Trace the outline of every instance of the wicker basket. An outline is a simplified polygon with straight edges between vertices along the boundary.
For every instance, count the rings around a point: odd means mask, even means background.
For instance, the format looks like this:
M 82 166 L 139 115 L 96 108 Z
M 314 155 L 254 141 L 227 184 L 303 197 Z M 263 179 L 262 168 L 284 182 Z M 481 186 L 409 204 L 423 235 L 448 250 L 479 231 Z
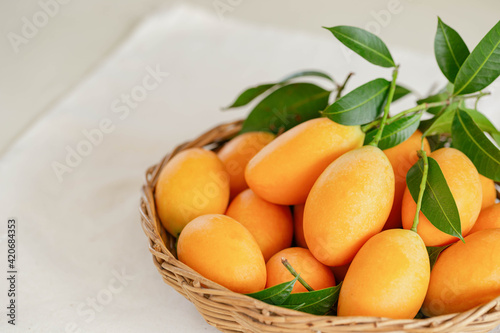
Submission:
M 350 317 L 316 316 L 267 304 L 244 295 L 233 292 L 207 279 L 177 260 L 175 249 L 175 238 L 166 232 L 159 220 L 156 211 L 154 199 L 154 190 L 160 171 L 170 158 L 184 149 L 195 147 L 205 147 L 216 150 L 240 130 L 242 122 L 238 121 L 216 127 L 190 142 L 181 145 L 168 155 L 158 164 L 147 169 L 140 207 L 142 227 L 149 240 L 149 246 L 156 266 L 164 281 L 193 303 L 209 324 L 224 332 L 386 332 L 487 332 L 500 324 L 500 297 L 484 305 L 463 313 L 447 315 L 424 319 L 400 320 L 369 317 Z

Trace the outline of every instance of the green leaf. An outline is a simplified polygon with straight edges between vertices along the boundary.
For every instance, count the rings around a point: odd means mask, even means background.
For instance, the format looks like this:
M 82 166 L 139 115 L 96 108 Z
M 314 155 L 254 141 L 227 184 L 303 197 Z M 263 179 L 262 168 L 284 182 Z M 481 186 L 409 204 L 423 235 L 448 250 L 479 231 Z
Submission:
M 456 76 L 460 68 L 470 53 L 467 46 L 459 34 L 453 29 L 447 25 L 438 17 L 438 24 L 434 42 L 434 49 L 437 62 L 441 70 L 445 76 L 450 82 L 454 82 Z
M 445 178 L 437 162 L 432 158 L 428 156 L 428 175 L 425 190 L 423 196 L 421 210 L 427 219 L 438 229 L 448 234 L 459 238 L 463 240 L 461 233 L 461 226 L 459 212 L 452 194 L 448 186 Z M 417 202 L 420 189 L 420 185 L 423 175 L 424 164 L 422 158 L 410 168 L 406 178 L 408 188 L 415 202 Z
M 422 125 L 420 128 L 423 132 L 427 131 L 426 136 L 430 136 L 438 134 L 447 133 L 451 133 L 452 124 L 458 105 L 456 102 L 448 107 L 438 118 L 434 117 L 430 119 L 422 121 Z M 481 130 L 489 133 L 493 136 L 499 133 L 495 127 L 484 114 L 475 110 L 460 107 L 462 108 L 459 108 L 467 112 L 478 126 Z
M 377 36 L 363 29 L 350 26 L 338 26 L 329 28 L 323 27 L 328 30 L 341 42 L 346 46 L 373 64 L 384 67 L 396 67 L 395 63 L 385 43 Z
M 254 99 L 259 96 L 273 87 L 277 85 L 276 83 L 272 83 L 268 84 L 264 84 L 249 88 L 240 94 L 237 98 L 231 105 L 224 108 L 225 109 L 240 107 L 245 105 L 249 103 Z
M 305 305 L 307 304 L 303 303 L 302 304 L 296 305 L 283 305 L 285 304 L 280 305 L 280 307 L 287 308 L 293 310 L 300 311 L 300 307 L 301 308 Z
M 486 177 L 500 182 L 500 151 L 486 136 L 466 111 L 458 110 L 455 115 L 452 125 L 452 137 L 454 147 L 458 149 L 468 156 L 470 160 L 474 163 L 479 173 Z
M 500 145 L 500 132 L 496 132 L 498 133 L 491 134 L 493 138 L 498 145 Z
M 376 79 L 365 84 L 355 89 L 339 99 L 321 113 L 330 119 L 340 124 L 347 125 L 358 125 L 365 124 L 374 120 L 379 116 L 382 111 L 382 107 L 384 103 L 390 86 L 390 82 L 384 79 Z
M 491 84 L 500 74 L 500 20 L 485 36 L 479 43 L 467 58 L 461 67 L 456 77 L 454 84 L 454 95 L 460 95 L 467 94 L 479 91 Z
M 436 261 L 437 261 L 438 257 L 443 250 L 444 250 L 451 245 L 445 245 L 447 246 L 437 247 L 427 247 L 427 252 L 428 252 L 431 270 L 434 266 Z
M 302 71 L 295 73 L 293 73 L 284 78 L 280 82 L 274 83 L 264 84 L 249 88 L 240 94 L 234 102 L 230 106 L 223 108 L 226 109 L 240 107 L 246 105 L 259 96 L 274 87 L 286 84 L 290 80 L 301 77 L 312 76 L 324 78 L 334 83 L 334 79 L 327 74 L 319 71 L 307 70 L 309 71 Z
M 446 109 L 440 116 L 436 116 L 430 119 L 421 122 L 420 130 L 427 136 L 438 135 L 444 133 L 451 133 L 451 126 L 453 118 L 459 104 L 455 103 L 446 108 Z
M 400 99 L 411 93 L 412 92 L 408 89 L 402 86 L 398 85 L 396 85 L 394 94 L 392 102 L 396 102 L 395 101 Z
M 445 91 L 441 91 L 437 94 L 433 95 L 427 97 L 423 99 L 418 100 L 417 103 L 418 105 L 422 104 L 427 103 L 439 102 L 447 100 L 450 96 L 450 94 Z M 436 114 L 444 107 L 440 106 L 436 106 L 438 107 L 433 107 L 426 110 L 426 112 L 433 114 Z
M 409 138 L 418 128 L 422 112 L 414 115 L 400 118 L 393 122 L 385 126 L 382 135 L 381 139 L 379 142 L 378 147 L 383 150 L 391 148 L 403 142 Z M 365 137 L 364 146 L 371 142 L 378 131 L 378 129 L 375 129 L 366 133 Z
M 296 78 L 309 76 L 318 77 L 324 78 L 332 82 L 335 82 L 333 78 L 327 74 L 319 71 L 309 70 L 305 70 L 307 71 L 302 71 L 295 73 L 293 73 L 289 75 L 281 80 L 281 83 L 283 83 Z
M 337 286 L 315 291 L 299 293 L 294 293 L 289 296 L 281 306 L 295 309 L 302 312 L 318 315 L 324 315 L 329 312 L 338 299 L 341 286 L 341 284 L 337 285 Z
M 500 133 L 488 118 L 482 113 L 476 110 L 461 107 L 461 109 L 467 112 L 482 131 L 490 133 L 493 136 Z
M 260 131 L 266 130 L 277 133 L 282 129 L 288 130 L 300 123 L 310 119 L 319 117 L 321 112 L 327 105 L 330 92 L 316 85 L 309 83 L 294 83 L 281 87 L 267 96 L 258 104 L 255 107 L 244 122 L 241 132 Z
M 247 296 L 257 299 L 269 304 L 276 305 L 281 305 L 289 297 L 294 286 L 297 281 L 299 276 L 297 276 L 294 280 L 277 285 L 260 291 L 255 293 L 247 294 Z

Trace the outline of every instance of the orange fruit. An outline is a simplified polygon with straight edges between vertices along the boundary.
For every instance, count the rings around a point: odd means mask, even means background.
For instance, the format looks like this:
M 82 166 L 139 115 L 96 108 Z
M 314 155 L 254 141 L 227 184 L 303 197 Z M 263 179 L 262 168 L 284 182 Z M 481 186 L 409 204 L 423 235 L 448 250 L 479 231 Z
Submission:
M 279 251 L 291 246 L 293 235 L 293 224 L 291 212 L 289 207 L 273 204 L 259 197 L 250 189 L 246 189 L 234 198 L 227 210 L 226 214 L 239 222 L 250 231 L 259 245 L 266 262 L 273 255 Z
M 483 197 L 482 198 L 482 204 L 481 209 L 484 209 L 491 206 L 495 204 L 496 198 L 496 193 L 497 195 L 495 184 L 493 180 L 486 177 L 480 174 L 479 173 L 479 177 L 481 181 Z
M 427 251 L 424 243 L 417 233 L 408 230 L 392 229 L 381 232 L 367 241 L 355 256 L 347 272 L 339 295 L 338 316 L 366 316 L 383 317 L 397 319 L 413 319 L 418 312 L 425 298 L 430 276 L 430 266 Z
M 422 312 L 429 316 L 443 315 L 453 313 L 463 312 L 490 301 L 500 296 L 500 229 L 488 229 L 476 232 L 465 237 L 465 243 L 459 241 L 443 251 L 438 258 L 431 273 L 430 283 L 423 307 Z
M 330 287 L 335 286 L 335 278 L 329 267 L 326 266 L 317 261 L 308 249 L 297 247 L 282 250 L 274 255 L 266 264 L 267 272 L 267 277 L 266 288 L 268 288 L 294 279 L 294 277 L 282 263 L 281 259 L 284 257 L 300 276 L 303 279 L 315 290 L 319 290 Z M 306 292 L 306 288 L 297 281 L 291 293 Z
M 342 154 L 363 144 L 364 135 L 359 126 L 346 126 L 338 124 L 326 118 L 318 118 L 304 122 L 282 134 L 261 150 L 249 161 L 245 173 L 245 178 L 250 188 L 258 195 L 266 200 L 277 204 L 292 205 L 304 203 L 310 190 L 317 178 L 329 164 Z
M 433 152 L 429 156 L 435 159 L 439 165 L 454 198 L 460 215 L 462 235 L 466 236 L 473 226 L 478 216 L 481 209 L 482 197 L 482 190 L 481 183 L 478 172 L 473 164 L 467 156 L 458 150 L 453 148 L 443 148 Z M 443 246 L 454 242 L 459 239 L 447 234 L 439 230 L 431 224 L 421 211 L 419 217 L 419 222 L 417 230 L 427 246 Z M 406 187 L 402 205 L 402 213 L 403 227 L 409 230 L 412 226 L 416 210 L 416 204 L 408 189 Z
M 469 234 L 471 234 L 481 230 L 487 229 L 491 229 L 500 228 L 500 202 L 482 210 L 472 229 L 470 230 Z
M 384 230 L 387 229 L 402 228 L 401 213 L 401 206 L 406 185 L 406 176 L 410 168 L 416 163 L 419 158 L 416 151 L 421 149 L 421 143 L 422 133 L 418 130 L 406 140 L 398 145 L 389 149 L 384 150 L 384 153 L 388 158 L 393 168 L 395 176 L 395 189 L 394 200 L 391 212 L 384 226 Z M 424 138 L 424 149 L 429 155 L 431 152 L 429 144 L 426 138 Z
M 374 235 L 381 231 L 389 215 L 393 203 L 394 191 L 394 173 L 387 157 L 379 148 L 371 146 L 365 146 L 344 154 L 326 168 L 316 182 L 311 190 L 305 206 L 303 227 L 306 242 L 310 250 L 319 261 L 328 266 L 340 266 L 349 263 L 364 243 Z
M 219 157 L 224 164 L 230 178 L 230 197 L 233 198 L 239 193 L 248 187 L 244 175 L 246 166 L 251 159 L 265 146 L 275 138 L 274 134 L 266 132 L 248 132 L 237 136 L 225 144 L 218 153 Z
M 170 234 L 177 237 L 187 223 L 196 217 L 207 214 L 223 214 L 227 207 L 229 199 L 229 177 L 224 166 L 215 153 L 201 148 L 192 148 L 183 151 L 174 156 L 161 171 L 155 190 L 155 201 L 158 214 L 163 225 Z
M 251 233 L 242 225 L 228 216 L 216 214 L 211 214 L 198 217 L 189 223 L 183 230 L 178 240 L 177 251 L 179 260 L 205 277 L 235 292 L 242 293 L 250 293 L 262 290 L 266 282 L 266 271 L 265 262 L 259 247 Z
M 305 239 L 303 229 L 303 224 L 304 204 L 299 204 L 294 206 L 293 210 L 294 228 L 294 237 L 296 245 L 303 248 L 308 248 Z

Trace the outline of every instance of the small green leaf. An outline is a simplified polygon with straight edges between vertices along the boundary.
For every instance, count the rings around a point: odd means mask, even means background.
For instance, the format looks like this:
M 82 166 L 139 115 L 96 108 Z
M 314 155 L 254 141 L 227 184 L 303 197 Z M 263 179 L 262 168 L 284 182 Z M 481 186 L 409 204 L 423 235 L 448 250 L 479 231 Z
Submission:
M 451 126 L 453 118 L 459 104 L 455 103 L 445 108 L 447 109 L 439 116 L 436 116 L 430 119 L 425 120 L 421 122 L 420 130 L 427 136 L 438 135 L 444 133 L 451 133 Z
M 452 137 L 454 147 L 460 150 L 469 157 L 476 167 L 479 173 L 486 177 L 500 182 L 500 151 L 486 136 L 466 111 L 458 110 L 455 115 L 452 125 Z
M 385 126 L 382 135 L 381 139 L 378 144 L 378 147 L 383 150 L 385 150 L 394 147 L 408 139 L 418 128 L 422 112 L 414 115 L 406 117 L 403 117 Z M 378 131 L 378 129 L 375 129 L 366 133 L 365 137 L 364 146 L 371 142 Z
M 328 30 L 341 42 L 346 46 L 373 64 L 384 67 L 396 67 L 395 63 L 385 43 L 377 36 L 363 29 L 350 26 L 338 26 L 329 28 L 323 27 Z
M 448 107 L 439 117 L 434 117 L 430 119 L 422 121 L 420 128 L 428 136 L 445 133 L 451 133 L 452 124 L 458 105 L 456 102 Z M 481 130 L 489 133 L 493 136 L 499 132 L 495 127 L 488 119 L 485 115 L 475 110 L 463 108 L 461 106 L 461 109 L 467 112 L 472 118 L 476 123 Z
M 437 261 L 438 257 L 443 250 L 444 250 L 451 245 L 445 245 L 447 246 L 437 247 L 427 247 L 427 252 L 428 252 L 431 270 L 434 266 L 436 261 Z
M 498 133 L 491 134 L 493 138 L 498 145 L 500 145 L 500 132 L 496 132 Z
M 412 92 L 408 89 L 402 86 L 398 85 L 396 85 L 394 94 L 392 102 L 394 102 L 406 96 Z
M 324 315 L 329 312 L 338 299 L 341 286 L 341 284 L 337 285 L 337 286 L 315 291 L 299 293 L 294 293 L 289 296 L 282 305 L 284 307 L 297 309 L 298 311 L 318 315 Z
M 500 74 L 500 20 L 484 37 L 470 54 L 462 65 L 456 77 L 454 84 L 454 95 L 460 95 L 467 94 L 479 91 L 483 89 L 493 82 Z
M 461 109 L 467 112 L 482 131 L 487 132 L 493 136 L 496 134 L 500 134 L 499 132 L 489 119 L 482 113 L 476 110 L 461 107 Z
M 289 75 L 281 80 L 281 83 L 283 83 L 296 78 L 309 76 L 318 77 L 324 78 L 332 82 L 335 82 L 333 78 L 327 74 L 319 71 L 309 70 L 305 70 L 307 71 L 302 71 L 295 73 L 293 73 Z
M 417 103 L 418 105 L 422 104 L 427 103 L 439 102 L 447 100 L 450 96 L 450 94 L 445 91 L 441 91 L 437 94 L 433 95 L 427 97 L 423 99 L 418 100 Z M 444 107 L 440 106 L 436 106 L 438 107 L 433 107 L 426 110 L 426 112 L 433 114 L 436 114 Z
M 284 78 L 280 82 L 274 83 L 264 84 L 249 88 L 240 94 L 234 102 L 230 106 L 223 108 L 226 109 L 240 107 L 246 105 L 259 96 L 274 87 L 286 84 L 290 80 L 301 77 L 312 76 L 324 78 L 332 82 L 334 82 L 333 78 L 327 74 L 319 71 L 307 70 L 309 71 L 302 71 L 295 73 L 293 73 Z
M 294 286 L 298 279 L 298 275 L 294 280 L 277 285 L 260 291 L 255 293 L 247 294 L 247 296 L 257 299 L 269 304 L 276 305 L 281 305 L 289 297 Z
M 287 308 L 293 310 L 300 311 L 300 307 L 301 308 L 305 305 L 307 304 L 303 303 L 302 304 L 296 305 L 283 305 L 285 304 L 280 305 L 280 307 Z
M 327 105 L 330 92 L 316 85 L 309 83 L 294 83 L 281 87 L 267 96 L 258 104 L 255 107 L 244 122 L 241 132 L 260 131 L 269 131 L 277 133 L 282 129 L 288 130 L 300 123 L 310 119 L 319 117 L 321 112 Z
M 277 85 L 278 84 L 272 83 L 268 84 L 264 84 L 249 88 L 240 94 L 234 102 L 229 106 L 224 108 L 225 109 L 240 107 L 245 105 L 249 103 L 254 99 L 259 96 L 273 87 Z
M 460 68 L 470 53 L 465 43 L 459 34 L 453 29 L 447 25 L 438 17 L 438 25 L 435 37 L 434 44 L 435 57 L 440 68 L 444 75 L 450 82 L 454 82 L 456 76 Z
M 365 84 L 355 89 L 339 99 L 321 113 L 330 119 L 340 124 L 347 125 L 358 125 L 365 124 L 374 120 L 380 115 L 388 91 L 390 86 L 390 82 L 384 79 L 376 79 Z
M 428 156 L 428 174 L 425 191 L 423 195 L 421 211 L 430 222 L 438 229 L 450 235 L 463 239 L 461 232 L 461 225 L 459 213 L 455 201 L 437 161 Z M 412 166 L 407 175 L 406 179 L 408 188 L 415 202 L 417 202 L 420 189 L 420 185 L 423 175 L 424 164 L 422 159 L 418 159 L 420 160 Z

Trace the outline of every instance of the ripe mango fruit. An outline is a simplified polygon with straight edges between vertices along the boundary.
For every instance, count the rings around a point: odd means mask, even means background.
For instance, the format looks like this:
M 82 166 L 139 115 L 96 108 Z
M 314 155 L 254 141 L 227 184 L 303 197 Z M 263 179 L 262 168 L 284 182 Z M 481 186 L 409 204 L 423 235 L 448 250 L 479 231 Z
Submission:
M 177 251 L 179 260 L 205 277 L 235 292 L 242 293 L 250 293 L 262 290 L 266 283 L 266 266 L 261 250 L 251 233 L 242 225 L 228 216 L 216 214 L 211 214 L 198 217 L 189 223 L 182 231 L 178 240 Z
M 490 301 L 500 296 L 500 229 L 486 229 L 471 234 L 465 238 L 465 243 L 459 241 L 443 251 L 438 258 L 432 270 L 428 291 L 421 311 L 428 316 L 432 316 L 463 312 Z
M 482 230 L 487 229 L 491 229 L 500 228 L 500 202 L 484 209 L 480 212 L 479 216 L 469 234 Z
M 227 207 L 229 199 L 229 177 L 223 164 L 214 152 L 199 148 L 192 148 L 183 151 L 174 156 L 163 168 L 159 176 L 155 192 L 155 203 L 160 220 L 167 231 L 174 236 L 177 237 L 188 222 L 199 216 L 207 214 L 223 214 Z
M 494 181 L 480 174 L 479 175 L 481 181 L 483 196 L 481 209 L 484 209 L 491 206 L 495 204 L 496 198 L 496 189 Z
M 282 134 L 261 150 L 249 161 L 245 173 L 245 177 L 249 186 L 257 195 L 270 202 L 283 205 L 292 205 L 304 203 L 311 188 L 318 177 L 329 164 L 344 153 L 361 146 L 364 139 L 364 135 L 359 126 L 346 126 L 338 124 L 326 118 L 318 118 L 304 122 Z
M 467 156 L 458 150 L 453 148 L 441 148 L 428 155 L 435 159 L 439 165 L 454 198 L 460 215 L 462 235 L 466 236 L 472 228 L 480 212 L 482 203 L 482 187 L 478 172 L 474 165 Z M 432 246 L 434 247 L 448 245 L 458 240 L 458 238 L 447 234 L 434 227 L 428 219 L 420 212 L 417 230 L 427 246 Z M 407 187 L 406 188 L 402 204 L 402 213 L 403 227 L 409 230 L 412 226 L 416 210 L 416 204 Z
M 382 232 L 374 236 L 367 241 L 355 256 L 345 276 L 339 297 L 338 310 L 338 316 L 368 316 L 383 317 L 395 319 L 413 319 L 418 312 L 424 300 L 430 277 L 430 264 L 426 248 L 424 243 L 418 234 L 412 231 L 400 229 L 390 229 Z
M 395 187 L 393 169 L 387 157 L 379 148 L 371 146 L 365 146 L 346 153 L 329 165 L 319 177 L 310 192 L 305 205 L 303 226 L 305 239 L 309 249 L 318 260 L 327 266 L 340 266 L 349 263 L 364 243 L 374 235 L 381 231 L 392 208 Z
M 285 249 L 275 254 L 266 264 L 267 274 L 267 279 L 266 288 L 268 288 L 294 279 L 294 277 L 282 263 L 284 257 L 300 276 L 303 279 L 315 290 L 319 290 L 334 286 L 336 285 L 334 274 L 329 267 L 322 264 L 314 257 L 308 249 L 297 247 Z M 307 292 L 306 288 L 297 281 L 292 289 L 292 293 Z
M 217 154 L 225 166 L 230 178 L 230 197 L 233 198 L 238 194 L 248 188 L 244 175 L 246 166 L 251 159 L 265 146 L 275 138 L 274 134 L 267 132 L 248 132 L 237 136 L 225 144 Z
M 226 215 L 235 219 L 248 229 L 252 234 L 258 243 L 266 262 L 276 253 L 291 246 L 293 235 L 293 222 L 290 207 L 288 206 L 277 205 L 269 202 L 259 197 L 250 189 L 246 189 L 235 197 L 226 211 Z

